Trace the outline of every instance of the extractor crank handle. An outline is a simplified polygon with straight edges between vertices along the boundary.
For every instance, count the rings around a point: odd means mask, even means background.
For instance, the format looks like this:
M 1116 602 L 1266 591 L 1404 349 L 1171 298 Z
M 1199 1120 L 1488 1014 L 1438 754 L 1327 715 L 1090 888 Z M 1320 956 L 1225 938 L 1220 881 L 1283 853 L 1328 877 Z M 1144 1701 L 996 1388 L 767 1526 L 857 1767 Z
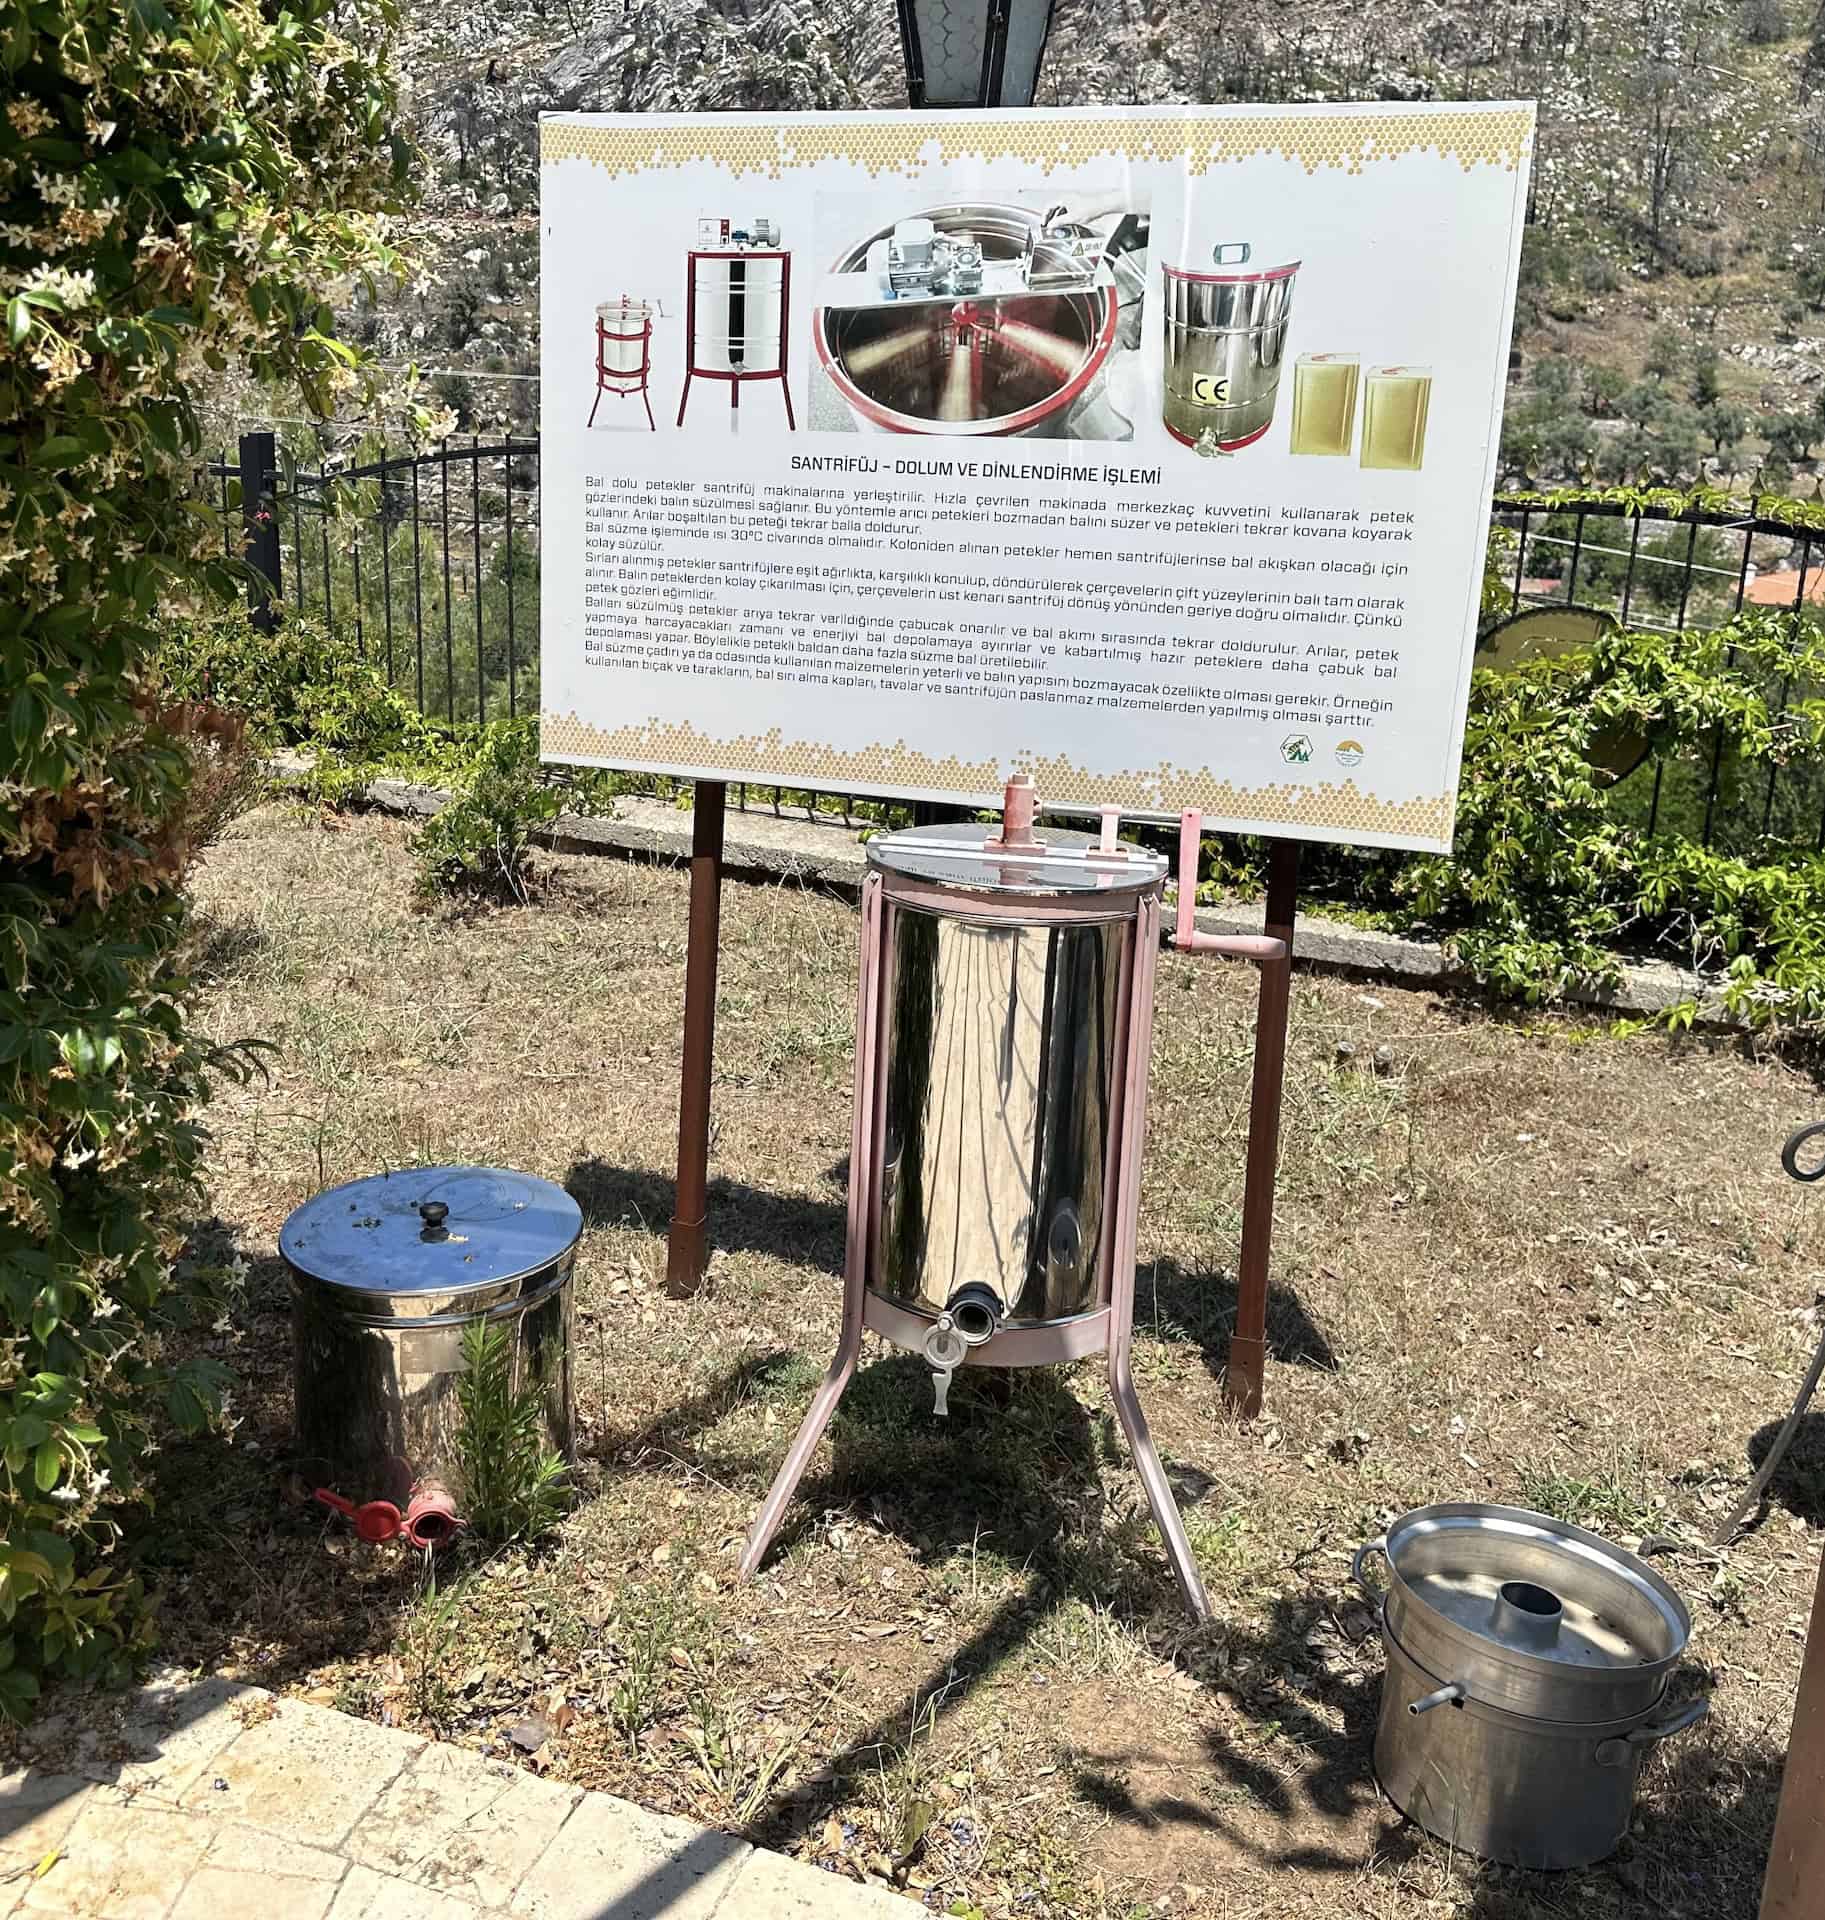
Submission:
M 1186 809 L 1181 815 L 1176 923 L 1170 937 L 1172 945 L 1186 952 L 1210 952 L 1262 962 L 1285 958 L 1288 949 L 1283 939 L 1265 935 L 1231 935 L 1202 932 L 1195 927 L 1196 884 L 1202 820 L 1201 809 Z

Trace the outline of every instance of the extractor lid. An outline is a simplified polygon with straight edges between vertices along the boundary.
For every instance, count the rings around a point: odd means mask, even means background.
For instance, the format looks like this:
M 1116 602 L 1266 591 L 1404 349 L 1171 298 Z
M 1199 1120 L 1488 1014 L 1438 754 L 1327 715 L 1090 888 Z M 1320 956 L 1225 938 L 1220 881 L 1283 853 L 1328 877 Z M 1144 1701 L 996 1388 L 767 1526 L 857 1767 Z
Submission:
M 1016 852 L 990 851 L 983 844 L 999 831 L 994 825 L 977 822 L 910 828 L 869 840 L 867 850 L 870 866 L 888 873 L 963 892 L 997 894 L 1026 898 L 1067 897 L 1077 902 L 1097 895 L 1124 902 L 1160 889 L 1168 866 L 1163 856 L 1124 842 L 1124 858 L 1097 859 L 1098 839 L 1088 834 L 1048 828 L 1039 830 L 1040 847 Z
M 320 1192 L 290 1215 L 279 1234 L 279 1253 L 296 1271 L 312 1279 L 364 1293 L 460 1293 L 525 1278 L 561 1260 L 581 1237 L 582 1215 L 576 1200 L 550 1181 L 513 1171 L 475 1166 L 401 1170 L 372 1176 Z
M 1639 1558 L 1583 1529 L 1525 1510 L 1475 1504 L 1450 1504 L 1421 1509 L 1404 1516 L 1387 1530 L 1386 1550 L 1391 1570 L 1411 1598 L 1501 1658 L 1516 1657 L 1552 1662 L 1570 1669 L 1609 1670 L 1657 1667 L 1678 1658 L 1690 1634 L 1690 1620 L 1678 1596 Z

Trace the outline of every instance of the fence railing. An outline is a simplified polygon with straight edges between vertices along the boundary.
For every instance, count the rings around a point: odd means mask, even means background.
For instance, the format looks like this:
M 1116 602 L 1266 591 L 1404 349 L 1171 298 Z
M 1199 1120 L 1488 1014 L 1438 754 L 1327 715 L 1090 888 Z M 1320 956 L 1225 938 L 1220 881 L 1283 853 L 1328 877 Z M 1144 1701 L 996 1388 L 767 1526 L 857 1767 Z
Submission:
M 500 441 L 447 442 L 429 454 L 386 454 L 357 465 L 309 470 L 277 458 L 271 434 L 250 434 L 208 469 L 223 508 L 224 542 L 232 549 L 240 533 L 277 596 L 350 636 L 357 650 L 429 715 L 456 724 L 537 710 L 539 603 L 539 442 L 508 434 Z M 1492 519 L 1515 538 L 1510 588 L 1520 605 L 1575 604 L 1609 610 L 1636 627 L 1683 633 L 1724 625 L 1749 603 L 1825 609 L 1825 535 L 1768 517 L 1582 502 L 1562 507 L 1508 503 L 1497 497 Z M 1651 759 L 1618 786 L 1612 801 L 1650 829 L 1676 830 L 1734 851 L 1761 839 L 1825 849 L 1825 769 L 1812 764 L 1749 769 L 1736 766 L 1720 743 L 1706 759 Z M 739 807 L 898 821 L 908 808 L 842 793 L 752 785 L 733 789 Z M 1774 689 L 1783 704 L 1800 690 Z
M 1493 520 L 1516 535 L 1511 590 L 1521 605 L 1575 604 L 1613 612 L 1630 626 L 1676 634 L 1724 626 L 1750 602 L 1795 612 L 1818 603 L 1825 615 L 1825 535 L 1753 512 L 1741 516 L 1584 502 L 1568 508 L 1505 506 L 1498 495 Z M 1676 831 L 1726 851 L 1743 851 L 1761 840 L 1825 850 L 1825 769 L 1815 762 L 1749 767 L 1726 753 L 1721 736 L 1700 759 L 1652 757 L 1618 785 L 1610 803 L 1651 831 Z M 1781 708 L 1804 690 L 1784 684 L 1770 690 Z

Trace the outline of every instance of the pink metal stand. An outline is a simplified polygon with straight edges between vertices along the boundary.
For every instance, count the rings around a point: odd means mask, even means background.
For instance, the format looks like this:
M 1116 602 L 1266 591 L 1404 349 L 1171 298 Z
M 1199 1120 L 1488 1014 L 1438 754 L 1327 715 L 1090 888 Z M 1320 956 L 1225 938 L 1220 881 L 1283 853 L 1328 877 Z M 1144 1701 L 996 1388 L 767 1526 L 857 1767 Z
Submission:
M 1158 891 L 1142 894 L 1117 999 L 1116 1059 L 1126 1061 L 1125 1082 L 1112 1099 L 1105 1165 L 1116 1170 L 1112 1205 L 1105 1214 L 1099 1253 L 1111 1281 L 1108 1306 L 1072 1318 L 1040 1325 L 1004 1327 L 966 1353 L 959 1364 L 997 1368 L 1055 1364 L 1105 1352 L 1111 1393 L 1181 1593 L 1194 1616 L 1208 1618 L 1209 1604 L 1180 1516 L 1133 1385 L 1130 1361 L 1140 1183 L 1160 916 Z M 842 1328 L 837 1351 L 747 1537 L 739 1565 L 744 1578 L 756 1572 L 856 1366 L 865 1328 L 902 1347 L 921 1352 L 931 1321 L 892 1303 L 868 1285 L 879 1251 L 870 1243 L 878 1210 L 883 1118 L 876 1087 L 883 1054 L 884 897 L 909 907 L 940 907 L 949 916 L 1005 919 L 1006 898 L 929 887 L 901 875 L 871 871 L 863 887 L 856 1054 Z M 1192 935 L 1189 922 L 1191 888 L 1181 892 L 1179 944 L 1263 961 L 1285 952 L 1278 940 Z M 1002 837 L 984 848 L 1011 860 L 1046 852 L 1029 834 L 1030 810 L 1012 791 Z M 1021 922 L 1069 925 L 1098 917 L 1093 894 L 1086 904 L 1022 899 Z M 1088 860 L 1122 862 L 1107 809 L 1102 844 Z

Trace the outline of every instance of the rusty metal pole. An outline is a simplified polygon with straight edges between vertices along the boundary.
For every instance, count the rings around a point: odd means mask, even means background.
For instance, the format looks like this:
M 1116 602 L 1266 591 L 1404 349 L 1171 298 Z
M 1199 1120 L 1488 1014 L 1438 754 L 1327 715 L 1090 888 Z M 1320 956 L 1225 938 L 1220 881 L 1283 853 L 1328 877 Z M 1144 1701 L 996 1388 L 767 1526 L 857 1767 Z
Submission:
M 1261 962 L 1257 1010 L 1236 1317 L 1224 1383 L 1225 1401 L 1249 1418 L 1261 1411 L 1266 1351 L 1266 1314 L 1296 908 L 1300 842 L 1290 840 L 1270 841 L 1265 933 L 1284 942 L 1284 956 Z
M 1759 1920 L 1816 1920 L 1825 1894 L 1825 1562 L 1822 1558 L 1807 1637 L 1767 1871 L 1762 1890 Z
M 720 781 L 697 781 L 694 794 L 679 1125 L 674 1211 L 668 1239 L 666 1292 L 676 1299 L 696 1293 L 705 1272 L 708 1158 L 719 935 L 721 865 L 724 841 L 726 786 Z

